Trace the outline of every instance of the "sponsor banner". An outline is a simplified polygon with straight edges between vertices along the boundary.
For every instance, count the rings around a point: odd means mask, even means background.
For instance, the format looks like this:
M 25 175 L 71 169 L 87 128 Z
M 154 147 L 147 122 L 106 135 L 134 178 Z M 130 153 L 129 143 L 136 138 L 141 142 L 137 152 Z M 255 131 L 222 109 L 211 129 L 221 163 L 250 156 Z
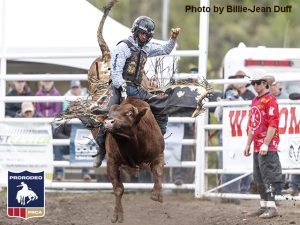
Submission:
M 168 123 L 167 127 L 167 131 L 165 135 L 165 142 L 164 159 L 166 164 L 170 166 L 179 166 L 181 163 L 182 143 L 183 138 L 184 134 L 184 124 L 182 123 Z
M 34 173 L 27 171 L 16 173 L 8 171 L 8 176 L 7 197 L 7 215 L 10 217 L 19 217 L 24 219 L 28 219 L 34 217 L 43 217 L 45 214 L 45 179 L 44 172 Z
M 91 164 L 94 160 L 95 159 L 91 156 L 96 154 L 98 150 L 98 146 L 95 141 L 92 135 L 90 130 L 86 129 L 83 125 L 79 124 L 72 124 L 70 138 L 70 162 L 73 163 L 90 162 Z
M 244 157 L 243 152 L 247 142 L 247 135 L 246 131 L 248 122 L 249 111 L 249 107 L 224 107 L 223 112 L 223 168 L 233 169 L 237 170 L 242 168 L 245 169 L 252 169 L 252 157 Z M 280 160 L 283 168 L 300 168 L 300 105 L 279 105 L 279 111 L 280 115 L 279 130 L 280 142 L 278 147 Z M 251 147 L 253 153 L 253 143 Z
M 70 163 L 93 163 L 94 159 L 92 156 L 96 154 L 98 150 L 98 146 L 95 141 L 90 131 L 80 124 L 73 124 L 71 129 L 70 142 Z M 168 123 L 167 128 L 167 132 L 165 142 L 165 149 L 164 153 L 165 157 L 165 162 L 169 165 L 176 166 L 180 165 L 181 161 L 181 157 L 182 141 L 184 133 L 184 124 L 174 123 Z
M 20 172 L 25 170 L 29 170 L 34 172 L 45 171 L 46 181 L 51 183 L 53 171 L 53 158 L 52 135 L 51 125 L 42 123 L 9 123 L 1 122 L 0 125 L 0 184 L 7 186 L 7 171 Z

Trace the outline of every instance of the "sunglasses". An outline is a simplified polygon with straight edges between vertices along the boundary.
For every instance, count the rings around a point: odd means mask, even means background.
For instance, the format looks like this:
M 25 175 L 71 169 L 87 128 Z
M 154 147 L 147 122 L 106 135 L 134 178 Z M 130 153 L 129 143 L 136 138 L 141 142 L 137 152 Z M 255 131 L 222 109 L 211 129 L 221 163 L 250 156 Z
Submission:
M 255 83 L 257 85 L 261 85 L 263 81 L 261 80 L 257 80 L 259 81 L 252 81 L 251 84 L 253 86 L 255 86 Z

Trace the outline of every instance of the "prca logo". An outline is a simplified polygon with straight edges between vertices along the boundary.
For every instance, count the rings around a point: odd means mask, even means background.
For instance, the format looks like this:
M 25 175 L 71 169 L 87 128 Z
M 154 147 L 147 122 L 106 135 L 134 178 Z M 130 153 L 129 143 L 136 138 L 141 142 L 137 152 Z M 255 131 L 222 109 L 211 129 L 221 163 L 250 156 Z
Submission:
M 44 172 L 34 173 L 28 171 L 24 171 L 20 173 L 16 173 L 8 171 L 8 179 L 7 202 L 7 215 L 10 217 L 18 217 L 26 219 L 33 217 L 43 217 L 45 214 L 45 199 L 44 176 Z

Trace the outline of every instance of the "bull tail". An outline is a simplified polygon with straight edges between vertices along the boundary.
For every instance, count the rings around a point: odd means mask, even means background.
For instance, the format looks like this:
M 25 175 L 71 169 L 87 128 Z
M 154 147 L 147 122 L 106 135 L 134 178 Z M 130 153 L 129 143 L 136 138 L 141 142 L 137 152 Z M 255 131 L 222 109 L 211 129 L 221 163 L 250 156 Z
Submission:
M 103 15 L 98 27 L 97 33 L 97 37 L 98 43 L 102 53 L 102 58 L 104 62 L 109 62 L 111 58 L 111 54 L 108 46 L 103 37 L 103 29 L 104 23 L 111 9 L 117 1 L 118 0 L 111 0 L 103 7 L 104 13 L 103 11 Z
M 110 0 L 103 8 L 103 15 L 100 21 L 97 32 L 97 37 L 98 43 L 102 53 L 102 57 L 98 57 L 92 64 L 88 72 L 88 77 L 89 89 L 88 87 L 89 92 L 92 97 L 92 101 L 93 103 L 98 101 L 103 95 L 103 93 L 107 88 L 108 83 L 109 79 L 109 71 L 111 60 L 111 54 L 108 46 L 104 39 L 103 34 L 103 27 L 106 19 L 109 13 L 109 12 L 117 1 L 118 0 Z

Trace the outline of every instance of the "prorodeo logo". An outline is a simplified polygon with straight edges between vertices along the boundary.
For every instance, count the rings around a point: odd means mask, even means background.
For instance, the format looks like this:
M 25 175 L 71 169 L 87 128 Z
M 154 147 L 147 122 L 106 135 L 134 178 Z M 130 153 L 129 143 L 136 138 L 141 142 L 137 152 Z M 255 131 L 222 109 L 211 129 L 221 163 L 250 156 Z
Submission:
M 8 179 L 7 202 L 7 215 L 10 217 L 18 217 L 26 219 L 33 217 L 43 217 L 45 214 L 45 199 L 44 176 L 44 172 L 37 173 L 33 173 L 28 171 L 24 171 L 20 173 L 16 173 L 8 171 Z
M 290 161 L 294 163 L 295 164 L 300 165 L 300 139 L 298 138 L 292 138 L 290 139 L 289 140 L 289 157 Z

